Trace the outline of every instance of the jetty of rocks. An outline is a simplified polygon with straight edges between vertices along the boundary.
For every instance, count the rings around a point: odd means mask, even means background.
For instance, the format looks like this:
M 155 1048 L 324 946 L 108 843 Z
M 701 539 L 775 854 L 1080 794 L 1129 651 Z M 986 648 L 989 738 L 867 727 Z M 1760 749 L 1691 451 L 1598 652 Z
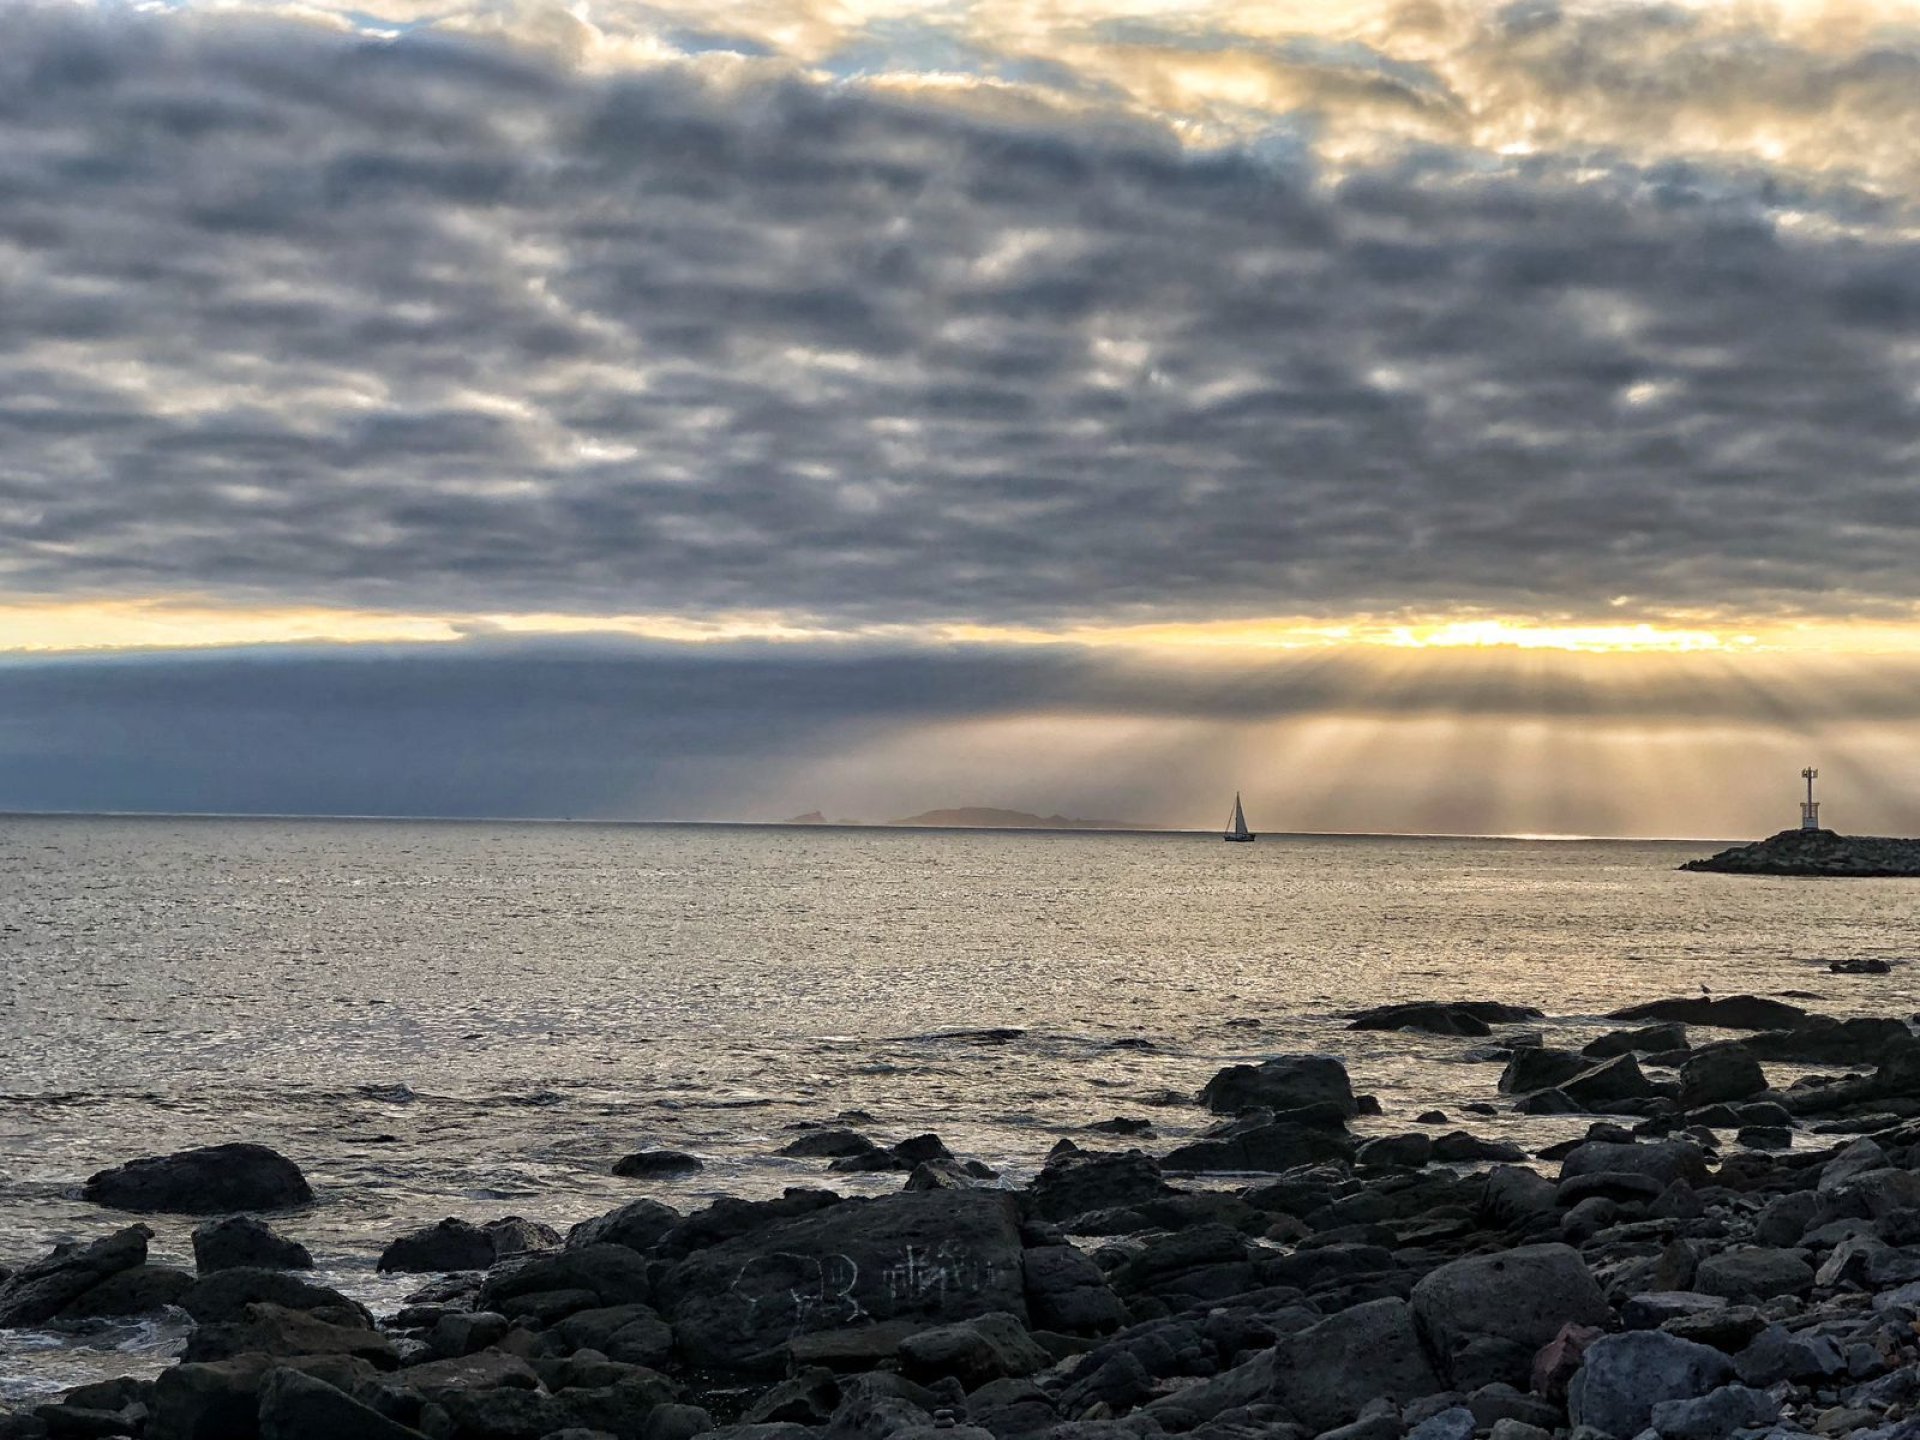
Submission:
M 1770 997 L 1731 996 L 1638 1004 L 1580 1045 L 1527 1007 L 1420 1002 L 1345 1018 L 1459 1039 L 1463 1063 L 1487 1064 L 1487 1113 L 1586 1115 L 1585 1134 L 1534 1148 L 1477 1136 L 1434 1111 L 1394 1134 L 1369 1100 L 1336 1057 L 1291 1053 L 1221 1070 L 1191 1102 L 1200 1134 L 1161 1154 L 1062 1140 L 1039 1171 L 1017 1186 L 923 1134 L 884 1145 L 825 1117 L 783 1148 L 834 1170 L 905 1171 L 899 1190 L 858 1199 L 815 1185 L 684 1213 L 645 1194 L 562 1235 L 520 1217 L 448 1220 L 392 1241 L 380 1265 L 431 1274 L 398 1312 L 380 1317 L 313 1278 L 295 1231 L 318 1206 L 294 1162 L 257 1148 L 153 1157 L 89 1183 L 118 1207 L 214 1214 L 194 1235 L 198 1274 L 151 1263 L 143 1222 L 60 1248 L 0 1280 L 0 1326 L 55 1330 L 164 1308 L 193 1322 L 183 1356 L 155 1377 L 103 1380 L 0 1419 L 0 1440 L 122 1435 L 144 1440 L 1548 1440 L 1903 1440 L 1920 1433 L 1920 1040 L 1906 1020 L 1826 1018 Z M 232 1215 L 238 1159 L 249 1173 L 247 1208 L 273 1217 Z
M 1920 840 L 1899 838 L 1844 836 L 1827 829 L 1789 829 L 1757 842 L 1727 849 L 1712 856 L 1682 864 L 1681 870 L 1745 875 L 1837 877 L 1920 877 Z

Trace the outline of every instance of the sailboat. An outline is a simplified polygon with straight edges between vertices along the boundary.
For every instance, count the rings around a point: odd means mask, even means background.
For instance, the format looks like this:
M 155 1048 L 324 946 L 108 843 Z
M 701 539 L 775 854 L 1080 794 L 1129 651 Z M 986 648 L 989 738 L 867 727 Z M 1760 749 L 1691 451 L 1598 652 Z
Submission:
M 1251 843 L 1257 838 L 1247 827 L 1239 792 L 1236 793 L 1231 819 L 1222 837 L 1224 841 Z

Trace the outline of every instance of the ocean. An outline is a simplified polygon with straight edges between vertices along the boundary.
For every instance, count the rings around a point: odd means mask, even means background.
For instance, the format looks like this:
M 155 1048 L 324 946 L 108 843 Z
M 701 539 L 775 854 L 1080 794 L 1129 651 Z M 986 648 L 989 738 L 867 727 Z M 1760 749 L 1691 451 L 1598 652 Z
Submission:
M 795 1124 L 865 1111 L 858 1128 L 885 1142 L 933 1129 L 958 1153 L 1024 1178 L 1058 1140 L 1114 1115 L 1150 1119 L 1161 1150 L 1206 1123 L 1185 1098 L 1223 1064 L 1298 1049 L 1337 1052 L 1386 1112 L 1360 1128 L 1391 1133 L 1438 1105 L 1480 1134 L 1542 1141 L 1582 1131 L 1587 1121 L 1458 1116 L 1460 1104 L 1492 1099 L 1499 1066 L 1470 1058 L 1474 1041 L 1342 1029 L 1341 1010 L 1414 998 L 1494 999 L 1540 1006 L 1550 1041 L 1584 1042 L 1615 1006 L 1671 994 L 1796 993 L 1831 1015 L 1913 1013 L 1917 972 L 1830 976 L 1829 958 L 1909 955 L 1920 916 L 1920 885 L 1870 880 L 1772 880 L 1678 873 L 1674 866 L 1716 844 L 1278 836 L 1229 847 L 1216 836 L 721 826 L 28 817 L 0 819 L 0 1264 L 15 1265 L 126 1221 L 76 1198 L 90 1172 L 139 1155 L 240 1139 L 272 1145 L 302 1165 L 319 1199 L 274 1224 L 315 1251 L 323 1280 L 385 1308 L 419 1283 L 372 1270 L 386 1240 L 448 1214 L 479 1220 L 512 1213 L 564 1227 L 643 1193 L 680 1205 L 824 1182 L 851 1194 L 895 1188 L 898 1175 L 825 1176 L 825 1162 L 774 1157 Z M 149 1371 L 181 1341 L 180 1327 L 143 1322 L 70 1337 L 0 1334 L 0 1404 L 112 1373 Z M 698 1175 L 664 1183 L 613 1178 L 617 1157 L 656 1146 L 690 1150 L 706 1162 Z M 154 1216 L 156 1260 L 191 1265 L 187 1219 Z

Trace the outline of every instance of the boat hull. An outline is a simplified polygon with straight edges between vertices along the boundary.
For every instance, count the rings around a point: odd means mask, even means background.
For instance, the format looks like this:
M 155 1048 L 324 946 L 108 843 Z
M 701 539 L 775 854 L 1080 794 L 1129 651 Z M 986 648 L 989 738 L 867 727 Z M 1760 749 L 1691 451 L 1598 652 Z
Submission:
M 1252 834 L 1238 835 L 1228 834 L 1221 837 L 1227 843 L 1253 843 L 1257 837 Z

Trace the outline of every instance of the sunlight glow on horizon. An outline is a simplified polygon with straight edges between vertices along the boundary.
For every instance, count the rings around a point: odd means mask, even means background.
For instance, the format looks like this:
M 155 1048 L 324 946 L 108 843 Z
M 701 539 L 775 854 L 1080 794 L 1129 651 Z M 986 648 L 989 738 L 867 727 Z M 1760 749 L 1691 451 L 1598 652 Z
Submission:
M 1517 617 L 1423 618 L 1364 616 L 1346 620 L 1298 617 L 1047 626 L 950 622 L 840 624 L 765 610 L 701 614 L 456 613 L 277 604 L 249 606 L 199 595 L 70 600 L 0 600 L 0 654 L 19 655 L 215 649 L 288 645 L 451 644 L 488 637 L 603 637 L 682 644 L 887 642 L 936 645 L 1027 646 L 1068 645 L 1143 652 L 1206 655 L 1357 648 L 1391 650 L 1555 651 L 1582 654 L 1911 654 L 1920 652 L 1920 617 L 1909 623 L 1817 620 L 1717 628 L 1711 624 L 1597 623 Z

